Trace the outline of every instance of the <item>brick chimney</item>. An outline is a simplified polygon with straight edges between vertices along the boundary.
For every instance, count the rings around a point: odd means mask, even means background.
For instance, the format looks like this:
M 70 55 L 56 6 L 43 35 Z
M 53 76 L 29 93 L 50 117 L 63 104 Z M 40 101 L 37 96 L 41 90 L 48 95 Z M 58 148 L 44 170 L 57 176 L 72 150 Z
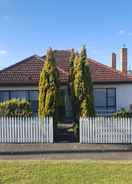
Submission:
M 114 53 L 112 53 L 112 70 L 115 71 L 116 71 L 116 54 Z
M 127 75 L 127 63 L 128 65 L 127 56 L 127 48 L 123 47 L 121 50 L 121 60 L 122 64 L 121 62 L 122 67 L 122 71 L 123 77 L 125 77 L 126 79 Z

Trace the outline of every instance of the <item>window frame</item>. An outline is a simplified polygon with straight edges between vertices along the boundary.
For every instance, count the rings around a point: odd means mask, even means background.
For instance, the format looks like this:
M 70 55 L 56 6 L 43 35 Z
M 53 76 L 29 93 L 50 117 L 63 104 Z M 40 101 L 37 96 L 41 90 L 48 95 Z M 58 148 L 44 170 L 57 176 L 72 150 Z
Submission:
M 94 88 L 94 90 L 99 90 L 97 89 L 103 90 L 101 89 L 105 90 L 106 95 L 105 93 L 106 99 L 106 106 L 95 105 L 95 110 L 97 107 L 97 109 L 101 108 L 99 109 L 103 108 L 107 110 L 114 109 L 115 111 L 117 107 L 115 106 L 117 106 L 116 101 L 116 88 Z M 114 105 L 108 105 L 108 100 L 109 98 L 108 91 L 112 89 L 113 91 L 114 89 Z M 95 99 L 95 96 L 94 97 Z
M 31 100 L 31 96 L 30 93 L 33 92 L 37 92 L 38 93 L 38 97 L 39 97 L 39 90 L 27 90 L 28 92 L 28 101 L 31 103 L 31 107 L 35 101 L 36 103 L 37 101 L 37 105 L 36 108 L 31 109 L 33 110 L 33 113 L 38 113 L 38 99 L 37 97 L 37 100 Z M 35 109 L 35 110 L 34 111 L 34 109 Z
M 38 103 L 38 99 L 36 100 L 31 100 L 31 95 L 29 94 L 33 91 L 36 91 L 38 94 L 39 96 L 39 90 L 2 90 L 0 92 L 8 92 L 8 97 L 10 97 L 6 100 L 10 100 L 15 98 L 16 97 L 12 98 L 11 95 L 11 93 L 12 91 L 15 92 L 19 91 L 24 92 L 26 93 L 27 91 L 27 98 L 25 98 L 27 100 L 32 103 L 31 104 L 33 103 L 31 102 L 35 102 L 33 101 L 37 102 L 37 105 Z M 39 112 L 38 111 L 38 105 L 37 106 L 37 110 L 36 108 L 35 113 Z M 24 99 L 23 98 L 20 98 L 20 99 Z M 0 101 L 0 102 L 4 102 L 2 101 Z M 18 98 L 18 99 L 19 99 L 19 98 Z

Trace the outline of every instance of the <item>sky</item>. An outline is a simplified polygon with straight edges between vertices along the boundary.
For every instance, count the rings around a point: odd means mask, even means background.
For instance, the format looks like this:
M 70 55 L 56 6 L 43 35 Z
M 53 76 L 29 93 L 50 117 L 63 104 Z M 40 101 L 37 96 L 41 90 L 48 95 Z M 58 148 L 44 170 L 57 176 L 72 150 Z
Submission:
M 69 49 L 74 48 L 79 50 L 82 45 L 86 45 L 88 57 L 93 58 L 105 64 L 111 65 L 111 53 L 116 51 L 117 55 L 118 68 L 120 65 L 120 59 L 119 54 L 121 47 L 125 44 L 128 49 L 128 68 L 132 69 L 132 0 L 36 0 L 0 0 L 0 69 L 6 67 L 34 54 L 43 55 L 46 53 L 47 48 L 51 47 L 54 49 Z

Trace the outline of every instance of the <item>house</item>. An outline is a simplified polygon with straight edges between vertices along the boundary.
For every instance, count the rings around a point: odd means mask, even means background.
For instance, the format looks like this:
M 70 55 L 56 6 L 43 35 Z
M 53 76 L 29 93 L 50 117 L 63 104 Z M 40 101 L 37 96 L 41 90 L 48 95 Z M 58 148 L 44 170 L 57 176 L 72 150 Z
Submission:
M 94 86 L 95 106 L 96 112 L 99 114 L 110 114 L 122 108 L 129 108 L 132 103 L 132 74 L 128 74 L 127 69 L 128 62 L 127 59 L 127 48 L 121 48 L 121 62 L 122 68 L 120 72 L 116 68 L 116 54 L 112 52 L 112 62 L 111 66 L 107 66 L 101 63 L 90 58 L 86 59 L 90 67 L 92 78 Z M 42 69 L 45 57 L 45 56 L 39 57 L 41 56 L 34 55 L 27 58 L 11 66 L 0 71 L 0 101 L 7 100 L 13 98 L 25 98 L 29 100 L 32 104 L 33 110 L 35 114 L 37 112 L 38 100 L 38 85 L 40 73 Z M 62 108 L 61 106 L 60 114 L 63 114 L 65 118 L 70 118 L 72 115 L 71 103 L 70 102 L 68 86 L 69 80 L 69 62 L 70 50 L 63 51 L 65 50 L 54 50 L 58 71 L 59 70 L 61 85 L 61 95 L 63 103 Z

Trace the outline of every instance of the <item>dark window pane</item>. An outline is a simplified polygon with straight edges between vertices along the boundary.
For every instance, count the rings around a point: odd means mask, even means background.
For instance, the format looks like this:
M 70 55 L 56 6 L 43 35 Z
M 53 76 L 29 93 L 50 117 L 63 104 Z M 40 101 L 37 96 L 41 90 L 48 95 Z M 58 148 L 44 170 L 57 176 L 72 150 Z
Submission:
M 38 101 L 30 101 L 31 105 L 31 106 L 33 113 L 37 113 L 38 111 Z
M 105 88 L 100 89 L 94 89 L 94 95 L 95 99 L 94 101 L 96 110 L 115 110 L 116 108 L 116 89 L 114 88 Z
M 11 91 L 11 98 L 17 98 L 24 99 L 28 99 L 28 91 Z
M 108 108 L 112 106 L 115 107 L 116 105 L 116 96 L 114 95 L 116 95 L 114 87 L 113 89 L 107 89 L 107 94 L 108 98 L 107 102 L 108 104 Z
M 115 89 L 114 88 L 112 89 L 107 89 L 108 97 L 115 97 Z
M 106 89 L 94 89 L 94 99 L 95 107 L 101 107 L 106 108 Z
M 36 90 L 32 91 L 29 91 L 29 97 L 31 101 L 38 101 L 38 91 L 34 91 Z
M 36 90 L 31 90 L 33 91 L 29 91 L 29 100 L 31 103 L 32 108 L 33 112 L 33 113 L 37 113 L 38 111 L 38 91 Z
M 4 101 L 9 100 L 9 91 L 0 91 L 0 101 Z
M 115 97 L 108 97 L 108 107 L 111 106 L 115 106 Z

